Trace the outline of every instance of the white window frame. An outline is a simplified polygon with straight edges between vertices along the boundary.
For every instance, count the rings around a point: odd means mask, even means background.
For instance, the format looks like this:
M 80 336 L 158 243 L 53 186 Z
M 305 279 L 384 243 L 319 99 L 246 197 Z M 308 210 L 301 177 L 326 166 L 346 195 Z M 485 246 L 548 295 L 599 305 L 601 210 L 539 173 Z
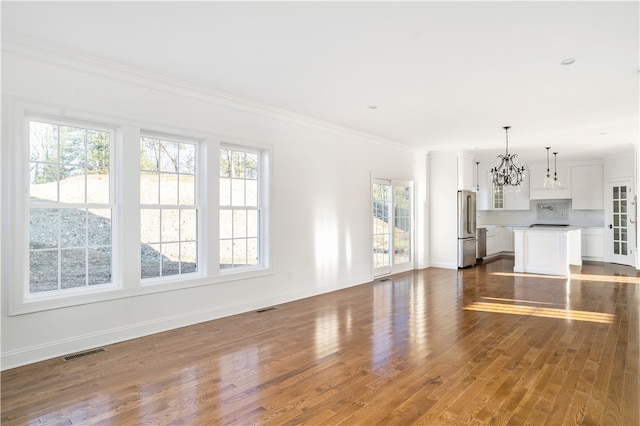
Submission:
M 23 125 L 23 141 L 25 153 L 23 157 L 23 173 L 22 178 L 25 185 L 25 195 L 22 201 L 24 206 L 23 241 L 24 248 L 22 255 L 26 257 L 23 264 L 25 280 L 23 289 L 24 293 L 24 300 L 28 302 L 72 297 L 78 295 L 98 293 L 114 289 L 116 285 L 113 278 L 118 275 L 118 266 L 115 260 L 115 248 L 118 242 L 115 230 L 118 223 L 117 213 L 118 209 L 115 201 L 114 172 L 113 162 L 117 136 L 115 128 L 79 120 L 60 119 L 36 114 L 29 114 L 24 116 Z M 107 205 L 111 212 L 111 258 L 111 282 L 98 285 L 31 293 L 29 289 L 30 263 L 29 257 L 30 253 L 30 209 L 39 207 L 40 203 L 30 203 L 30 196 L 30 125 L 32 121 L 64 126 L 103 131 L 110 133 L 109 185 L 109 200 Z M 52 205 L 59 205 L 63 209 L 70 209 L 76 207 L 91 208 L 91 203 L 67 203 L 58 201 L 53 203 L 42 203 L 42 208 L 53 208 Z
M 5 115 L 8 125 L 2 127 L 2 195 L 2 282 L 7 283 L 9 316 L 156 293 L 217 284 L 266 276 L 273 274 L 269 250 L 271 246 L 269 216 L 272 147 L 256 141 L 234 140 L 196 131 L 190 132 L 160 124 L 152 125 L 80 111 L 71 111 L 55 106 L 49 106 L 7 97 Z M 67 290 L 59 297 L 43 297 L 36 300 L 27 296 L 28 290 L 28 229 L 29 225 L 25 199 L 28 194 L 29 178 L 28 174 L 29 150 L 28 137 L 25 133 L 30 116 L 46 118 L 61 123 L 66 122 L 115 130 L 115 138 L 111 147 L 111 192 L 116 200 L 112 215 L 112 285 L 81 291 Z M 179 140 L 199 141 L 200 147 L 199 173 L 200 215 L 203 219 L 198 226 L 199 264 L 197 273 L 170 276 L 165 280 L 150 280 L 146 285 L 140 277 L 140 138 L 142 134 L 172 135 Z M 261 155 L 261 180 L 260 191 L 262 207 L 261 222 L 261 265 L 221 271 L 219 264 L 219 154 L 222 146 L 258 151 Z
M 202 144 L 200 141 L 188 138 L 161 134 L 150 132 L 141 132 L 140 140 L 145 137 L 169 142 L 193 144 L 195 148 L 194 201 L 193 209 L 195 210 L 198 224 L 196 231 L 197 258 L 196 263 L 198 268 L 193 272 L 145 278 L 140 275 L 141 285 L 153 285 L 159 283 L 187 280 L 203 276 L 202 259 L 203 246 L 202 239 L 202 230 L 205 219 L 202 214 L 201 177 L 201 170 L 204 162 L 201 160 Z M 139 212 L 144 209 L 157 209 L 161 210 L 170 208 L 173 209 L 184 210 L 178 199 L 177 205 L 160 203 L 154 204 L 143 204 L 139 199 L 138 206 Z M 142 172 L 139 168 L 139 180 Z
M 220 275 L 225 276 L 230 276 L 249 273 L 256 271 L 264 270 L 269 268 L 268 237 L 268 187 L 264 181 L 268 181 L 269 157 L 267 150 L 245 145 L 225 143 L 221 143 L 218 149 L 218 167 L 219 165 L 219 151 L 223 149 L 256 154 L 258 155 L 257 200 L 257 205 L 255 208 L 258 214 L 258 249 L 259 259 L 256 265 L 237 266 L 226 268 L 221 268 L 219 256 L 217 260 Z M 221 206 L 218 198 L 217 209 L 218 207 L 218 217 L 221 209 L 233 211 L 235 206 Z M 247 206 L 238 206 L 238 209 L 247 209 Z M 217 241 L 219 249 L 220 236 L 218 236 Z M 220 178 L 219 167 L 218 169 L 218 179 Z

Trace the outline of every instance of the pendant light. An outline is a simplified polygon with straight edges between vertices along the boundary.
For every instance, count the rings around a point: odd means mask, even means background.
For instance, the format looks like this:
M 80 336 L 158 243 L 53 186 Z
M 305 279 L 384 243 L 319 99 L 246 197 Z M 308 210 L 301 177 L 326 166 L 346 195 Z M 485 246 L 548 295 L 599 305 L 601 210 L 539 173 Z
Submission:
M 549 153 L 550 147 L 545 147 L 545 148 L 547 152 L 547 168 L 546 173 L 543 184 L 543 188 L 548 189 L 552 188 L 553 184 L 553 179 L 552 179 L 550 174 L 549 159 Z
M 480 193 L 479 192 L 480 190 L 479 183 L 479 162 L 476 162 L 476 192 Z
M 499 160 L 494 167 L 490 170 L 491 180 L 494 186 L 506 186 L 519 187 L 523 180 L 525 168 L 517 163 L 516 154 L 509 154 L 508 149 L 508 130 L 511 126 L 505 126 L 506 144 L 506 150 L 504 155 L 500 155 L 497 157 Z
M 560 189 L 561 187 L 561 183 L 557 176 L 557 156 L 558 152 L 554 152 L 554 176 L 552 186 L 553 189 Z

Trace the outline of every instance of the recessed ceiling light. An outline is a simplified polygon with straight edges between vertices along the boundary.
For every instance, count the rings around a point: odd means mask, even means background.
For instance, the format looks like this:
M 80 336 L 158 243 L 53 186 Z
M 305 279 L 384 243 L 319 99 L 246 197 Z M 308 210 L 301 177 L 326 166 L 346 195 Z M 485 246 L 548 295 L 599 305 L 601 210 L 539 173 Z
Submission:
M 368 108 L 374 110 L 372 109 L 376 109 L 379 107 L 376 105 L 369 105 Z
M 599 135 L 606 135 L 609 133 L 607 132 L 600 132 Z
M 567 59 L 563 59 L 561 62 L 562 65 L 570 65 L 575 63 L 575 58 L 565 58 Z

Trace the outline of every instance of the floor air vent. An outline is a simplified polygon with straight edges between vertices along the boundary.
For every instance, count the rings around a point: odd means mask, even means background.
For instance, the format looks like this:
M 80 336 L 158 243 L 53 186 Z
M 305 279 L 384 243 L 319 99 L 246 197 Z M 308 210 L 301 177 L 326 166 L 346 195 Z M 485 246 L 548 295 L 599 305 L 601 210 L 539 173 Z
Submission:
M 102 348 L 96 348 L 98 349 L 94 349 L 83 352 L 65 356 L 61 359 L 65 362 L 73 360 L 90 355 L 106 351 Z
M 277 309 L 274 307 L 269 307 L 267 308 L 261 309 L 256 311 L 257 313 L 261 313 Z

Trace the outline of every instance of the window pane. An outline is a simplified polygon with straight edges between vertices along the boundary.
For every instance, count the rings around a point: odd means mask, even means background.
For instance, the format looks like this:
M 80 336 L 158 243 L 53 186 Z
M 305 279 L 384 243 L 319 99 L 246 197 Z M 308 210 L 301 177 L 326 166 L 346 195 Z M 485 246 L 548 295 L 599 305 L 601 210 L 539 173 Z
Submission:
M 87 245 L 86 232 L 86 218 L 87 214 L 86 210 L 72 209 L 60 209 L 60 248 L 66 248 L 83 247 Z
M 162 244 L 162 276 L 173 275 L 179 274 L 180 245 L 179 243 L 169 243 L 167 244 Z
M 140 213 L 141 215 L 141 243 L 155 243 L 160 242 L 160 214 L 161 210 L 157 209 L 141 209 Z
M 238 239 L 233 241 L 233 265 L 247 265 L 247 245 L 245 239 Z
M 59 202 L 76 203 L 86 203 L 85 194 L 86 189 L 85 184 L 84 168 L 80 166 L 62 166 L 59 170 L 60 175 L 59 190 Z
M 44 250 L 42 251 L 31 251 L 30 256 L 29 293 L 34 293 L 54 290 L 58 289 L 58 260 L 59 250 Z
M 30 209 L 30 249 L 58 248 L 58 243 L 59 213 L 58 209 L 36 209 Z
M 90 170 L 87 176 L 87 202 L 90 203 L 109 204 L 109 198 L 110 192 L 109 169 L 101 168 Z
M 61 277 L 61 288 L 64 289 L 69 288 L 82 287 L 86 285 L 86 249 L 77 249 L 61 250 L 61 261 L 60 265 Z
M 233 260 L 233 253 L 232 240 L 220 240 L 220 268 L 227 268 L 232 266 Z
M 246 180 L 246 206 L 250 206 L 253 207 L 257 206 L 257 194 L 258 186 L 256 180 Z
M 179 175 L 179 205 L 195 205 L 195 183 L 193 175 Z
M 259 226 L 258 219 L 258 212 L 254 210 L 247 210 L 247 237 L 258 237 Z
M 230 210 L 220 210 L 219 217 L 220 215 L 220 238 L 225 239 L 232 238 L 232 228 L 233 230 L 232 221 L 232 216 L 233 212 Z
M 159 164 L 160 160 L 159 151 L 159 142 L 158 140 L 145 137 L 141 137 L 141 154 L 140 169 L 148 171 L 155 171 L 159 170 Z
M 187 243 L 182 243 L 181 252 L 181 258 L 180 269 L 181 273 L 189 273 L 197 271 L 197 244 L 194 242 Z
M 176 242 L 180 241 L 179 228 L 179 209 L 163 209 L 161 212 L 161 242 Z M 165 254 L 163 249 L 163 255 Z
M 232 154 L 232 177 L 237 178 L 245 178 L 245 163 L 244 159 L 245 155 L 243 152 L 233 151 Z
M 108 169 L 110 164 L 110 135 L 108 132 L 92 130 L 87 130 L 87 167 L 90 169 Z
M 247 218 L 246 211 L 242 210 L 233 210 L 233 238 L 242 238 L 246 237 L 247 225 Z
M 259 260 L 258 239 L 256 238 L 251 238 L 247 240 L 247 263 L 250 265 L 257 265 Z
M 140 189 L 140 204 L 159 204 L 159 174 L 151 172 L 141 172 Z
M 178 143 L 166 141 L 162 141 L 160 144 L 160 172 L 179 172 L 178 155 L 179 150 Z
M 226 149 L 220 149 L 220 177 L 224 177 L 229 178 L 231 177 L 231 151 Z
M 220 178 L 220 206 L 231 206 L 231 179 L 225 178 Z
M 195 174 L 195 145 L 191 144 L 179 143 L 179 151 L 179 172 L 182 174 Z
M 161 258 L 160 251 L 160 244 L 143 244 L 141 247 L 141 278 L 151 278 L 160 276 L 160 262 Z
M 258 177 L 258 155 L 255 153 L 246 153 L 246 178 L 249 179 L 256 180 Z
M 89 248 L 88 253 L 88 285 L 96 285 L 110 283 L 111 281 L 111 270 L 112 260 L 110 247 L 102 247 L 98 248 Z
M 197 214 L 196 210 L 190 209 L 181 209 L 180 212 L 180 224 L 181 228 L 180 233 L 180 241 L 197 241 Z
M 59 155 L 60 163 L 67 164 L 75 164 L 84 167 L 85 163 L 85 155 L 86 151 L 85 140 L 85 130 L 80 128 L 67 126 L 60 126 L 60 142 Z
M 42 201 L 49 202 L 58 202 L 58 171 L 59 169 L 57 164 L 41 163 L 31 163 L 30 168 L 30 202 L 38 202 Z
M 245 206 L 245 181 L 241 179 L 232 179 L 232 201 L 231 205 L 236 206 Z
M 167 205 L 178 205 L 178 177 L 174 175 L 162 173 L 160 176 L 160 204 Z
M 88 209 L 88 242 L 89 246 L 111 246 L 112 243 L 111 238 L 112 233 L 111 218 L 111 209 Z
M 30 160 L 33 161 L 49 162 L 58 163 L 58 136 L 58 126 L 54 124 L 31 121 L 30 124 Z

